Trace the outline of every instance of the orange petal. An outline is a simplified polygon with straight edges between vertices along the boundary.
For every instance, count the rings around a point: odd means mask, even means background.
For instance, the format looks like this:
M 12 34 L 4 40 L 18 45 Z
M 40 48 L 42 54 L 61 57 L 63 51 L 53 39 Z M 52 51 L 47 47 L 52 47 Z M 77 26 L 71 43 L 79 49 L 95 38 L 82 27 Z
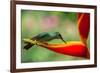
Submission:
M 59 53 L 66 55 L 69 55 L 78 57 L 89 58 L 89 56 L 90 58 L 88 49 L 82 42 L 78 42 L 74 41 L 76 42 L 69 42 L 66 44 L 44 44 L 46 43 L 42 44 L 44 43 L 40 44 L 39 45 L 53 51 Z

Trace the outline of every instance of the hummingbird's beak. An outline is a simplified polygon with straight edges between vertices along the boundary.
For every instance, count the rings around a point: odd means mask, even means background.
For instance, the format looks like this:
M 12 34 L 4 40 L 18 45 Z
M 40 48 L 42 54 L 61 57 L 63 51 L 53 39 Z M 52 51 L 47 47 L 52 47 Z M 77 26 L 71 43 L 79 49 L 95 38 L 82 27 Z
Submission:
M 62 39 L 62 40 L 66 45 L 66 41 Z
M 61 37 L 63 36 L 59 35 L 60 39 L 65 43 L 67 42 Z

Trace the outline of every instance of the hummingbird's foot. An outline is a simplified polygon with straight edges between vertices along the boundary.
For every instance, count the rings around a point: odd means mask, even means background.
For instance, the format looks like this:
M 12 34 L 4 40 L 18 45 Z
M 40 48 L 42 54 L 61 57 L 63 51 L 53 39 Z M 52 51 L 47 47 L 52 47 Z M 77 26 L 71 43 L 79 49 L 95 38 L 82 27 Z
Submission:
M 37 45 L 37 40 L 34 40 L 34 44 Z

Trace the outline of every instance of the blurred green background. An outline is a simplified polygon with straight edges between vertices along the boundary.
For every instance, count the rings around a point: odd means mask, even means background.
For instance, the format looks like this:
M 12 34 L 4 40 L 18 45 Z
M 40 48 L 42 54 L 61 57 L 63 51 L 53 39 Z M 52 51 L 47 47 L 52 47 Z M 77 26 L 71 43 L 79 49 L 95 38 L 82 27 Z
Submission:
M 45 32 L 60 32 L 60 33 L 64 39 L 64 40 L 69 41 L 78 41 L 80 40 L 77 26 L 77 13 L 72 12 L 68 12 L 52 11 L 45 11 L 29 10 L 21 10 L 21 28 L 22 26 L 21 31 L 21 61 L 22 63 L 33 62 L 42 62 L 55 61 L 59 61 L 76 60 L 83 60 L 83 58 L 76 57 L 72 56 L 65 55 L 53 52 L 47 49 L 36 45 L 32 47 L 28 50 L 23 49 L 23 48 L 25 45 L 24 41 L 22 40 L 26 38 L 32 39 L 31 38 L 34 36 L 40 33 Z M 60 40 L 55 40 L 57 39 L 51 41 L 48 43 L 64 43 Z M 89 45 L 89 38 L 88 40 L 88 47 Z

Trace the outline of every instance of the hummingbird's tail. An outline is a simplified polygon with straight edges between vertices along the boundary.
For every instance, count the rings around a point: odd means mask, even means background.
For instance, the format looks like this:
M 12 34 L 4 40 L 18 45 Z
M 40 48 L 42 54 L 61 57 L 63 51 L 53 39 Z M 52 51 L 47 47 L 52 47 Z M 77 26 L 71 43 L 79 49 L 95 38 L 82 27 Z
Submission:
M 33 46 L 35 45 L 33 44 L 29 43 L 23 47 L 25 48 L 23 49 L 27 49 L 27 50 Z

